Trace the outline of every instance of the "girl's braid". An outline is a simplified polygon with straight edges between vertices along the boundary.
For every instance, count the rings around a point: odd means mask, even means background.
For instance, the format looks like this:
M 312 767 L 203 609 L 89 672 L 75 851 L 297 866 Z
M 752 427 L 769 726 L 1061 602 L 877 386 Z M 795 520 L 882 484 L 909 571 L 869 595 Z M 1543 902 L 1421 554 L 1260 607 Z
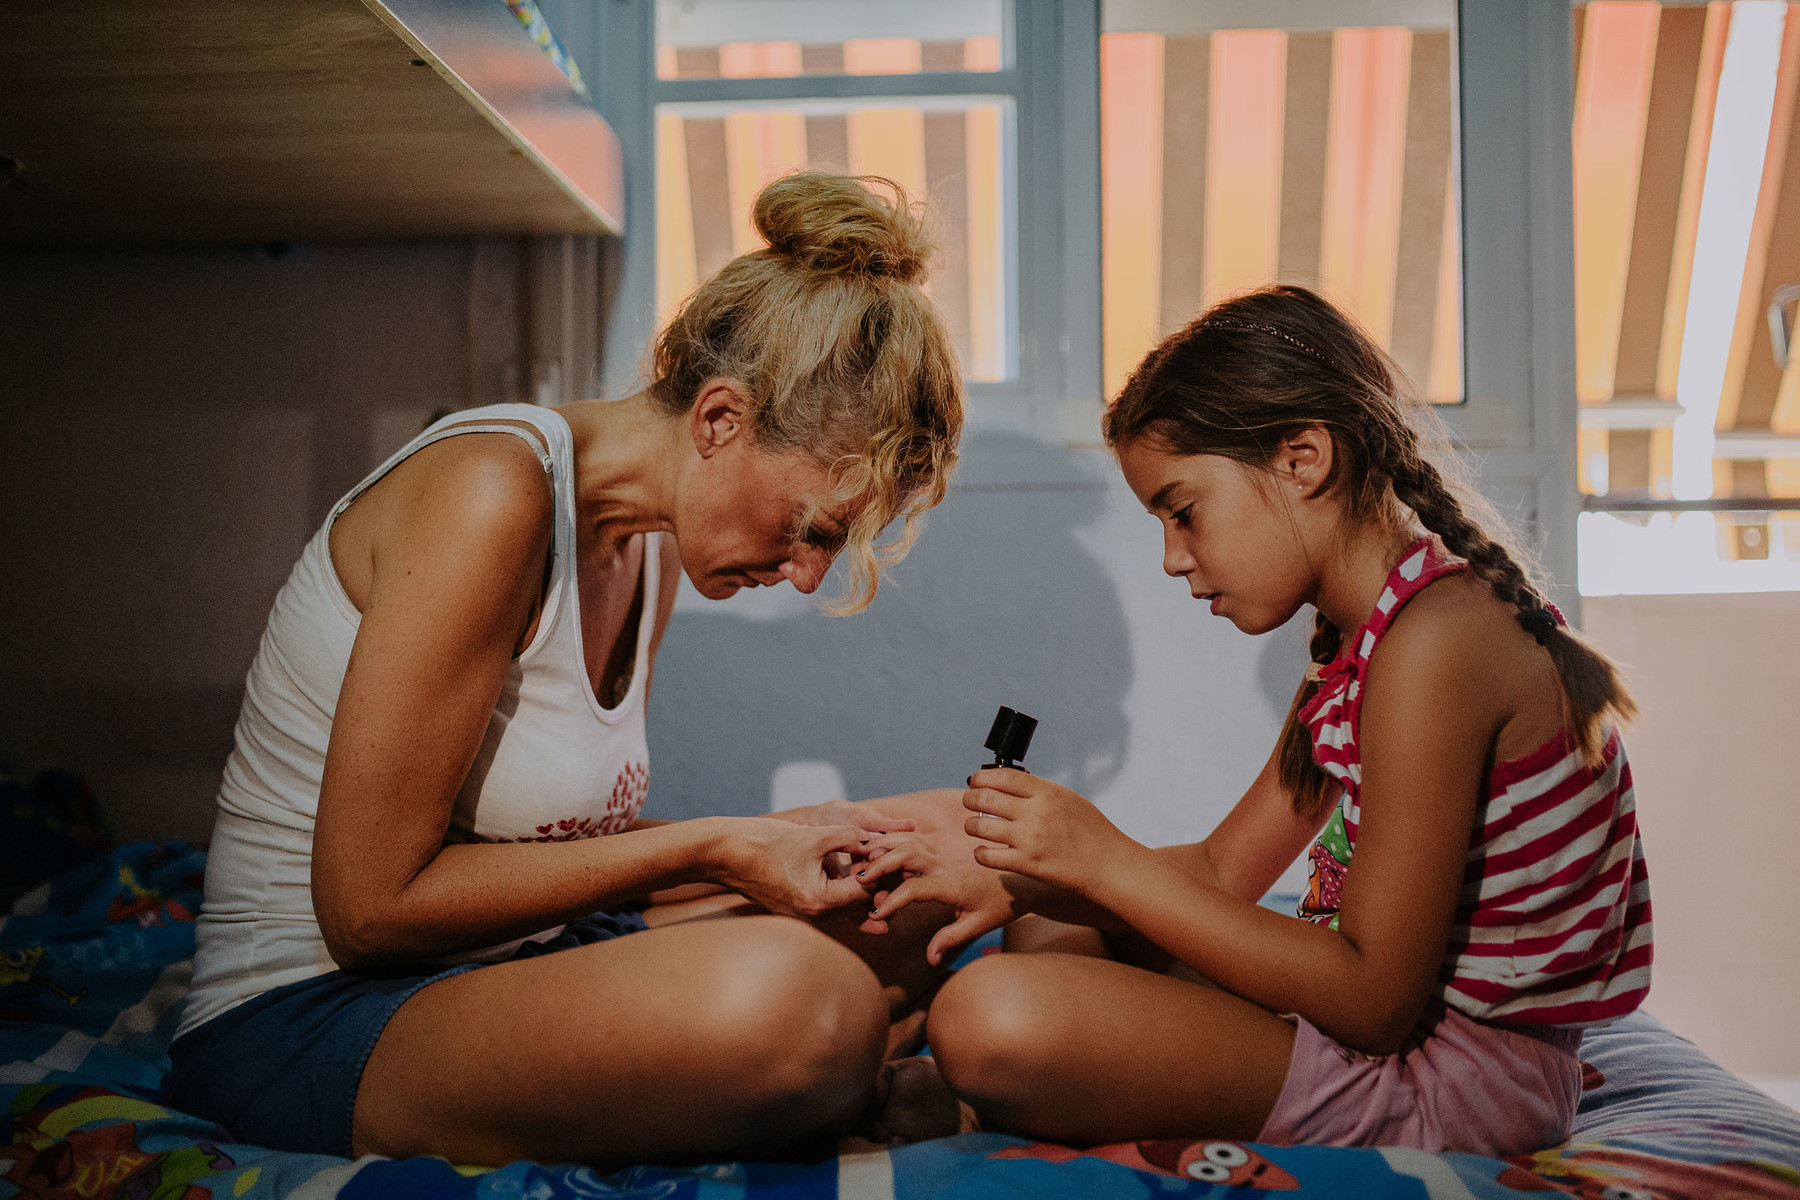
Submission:
M 1322 686 L 1321 668 L 1337 657 L 1343 639 L 1340 629 L 1321 613 L 1315 613 L 1314 631 L 1310 643 L 1311 664 L 1292 704 L 1278 748 L 1279 778 L 1291 790 L 1295 811 L 1307 815 L 1320 815 L 1331 791 L 1331 780 L 1313 760 L 1310 733 L 1297 716 Z
M 1503 544 L 1491 538 L 1479 524 L 1469 518 L 1435 466 L 1419 453 L 1412 430 L 1401 428 L 1384 466 L 1396 498 L 1413 510 L 1426 529 L 1440 537 L 1450 552 L 1465 559 L 1501 600 L 1516 609 L 1520 625 L 1543 645 L 1549 634 L 1540 635 L 1541 613 L 1550 616 L 1547 603 Z
M 1439 537 L 1450 552 L 1468 561 L 1472 570 L 1491 588 L 1497 597 L 1515 609 L 1520 626 L 1548 651 L 1562 684 L 1565 713 L 1573 735 L 1590 763 L 1600 763 L 1608 727 L 1603 718 L 1609 713 L 1628 720 L 1637 708 L 1612 662 L 1583 637 L 1566 626 L 1506 547 L 1470 518 L 1435 466 L 1419 451 L 1412 429 L 1399 421 L 1391 429 L 1379 461 L 1396 498 L 1413 510 L 1425 528 Z

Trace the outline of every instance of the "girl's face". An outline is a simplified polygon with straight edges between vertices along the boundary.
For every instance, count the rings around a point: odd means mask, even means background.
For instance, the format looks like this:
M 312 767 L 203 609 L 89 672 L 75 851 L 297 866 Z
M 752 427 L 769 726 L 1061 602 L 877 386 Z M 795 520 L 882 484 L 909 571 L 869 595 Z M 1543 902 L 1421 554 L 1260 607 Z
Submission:
M 1278 628 L 1311 598 L 1317 584 L 1303 537 L 1304 515 L 1297 511 L 1298 487 L 1280 473 L 1249 468 L 1219 455 L 1173 455 L 1139 439 L 1119 447 L 1118 458 L 1129 487 L 1164 528 L 1164 572 L 1187 581 L 1191 594 L 1246 633 L 1258 634 Z

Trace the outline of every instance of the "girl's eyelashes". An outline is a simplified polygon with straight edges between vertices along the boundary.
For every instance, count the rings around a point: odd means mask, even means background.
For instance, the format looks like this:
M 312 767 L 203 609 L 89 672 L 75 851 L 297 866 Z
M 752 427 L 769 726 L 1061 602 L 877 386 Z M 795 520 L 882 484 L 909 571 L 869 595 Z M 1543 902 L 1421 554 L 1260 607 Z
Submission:
M 1171 514 L 1171 519 L 1177 527 L 1185 529 L 1190 527 L 1193 505 L 1187 505 Z

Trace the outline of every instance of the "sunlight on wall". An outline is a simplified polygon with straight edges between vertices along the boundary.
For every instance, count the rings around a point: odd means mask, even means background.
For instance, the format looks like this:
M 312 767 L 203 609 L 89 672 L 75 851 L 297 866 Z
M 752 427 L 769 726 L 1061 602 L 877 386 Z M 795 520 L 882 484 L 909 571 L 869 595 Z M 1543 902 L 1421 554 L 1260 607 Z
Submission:
M 1578 521 L 1578 568 L 1581 594 L 1590 596 L 1725 593 L 1800 590 L 1800 545 L 1787 543 L 1784 522 L 1770 521 L 1767 559 L 1721 559 L 1718 526 L 1713 514 L 1692 512 L 1678 514 L 1660 513 L 1634 519 L 1603 513 L 1583 513 Z

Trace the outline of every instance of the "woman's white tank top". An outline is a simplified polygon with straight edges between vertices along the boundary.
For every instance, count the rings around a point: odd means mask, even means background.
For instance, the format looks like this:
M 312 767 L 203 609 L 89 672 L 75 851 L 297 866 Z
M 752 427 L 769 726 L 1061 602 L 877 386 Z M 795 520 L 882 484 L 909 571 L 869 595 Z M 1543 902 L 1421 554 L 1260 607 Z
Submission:
M 553 559 L 538 629 L 514 661 L 472 767 L 453 804 L 450 841 L 563 841 L 620 832 L 638 815 L 647 793 L 648 767 L 644 706 L 658 598 L 660 534 L 643 535 L 642 603 L 630 687 L 614 709 L 603 708 L 588 681 L 577 586 L 573 441 L 567 421 L 553 410 L 526 405 L 499 405 L 455 413 L 428 428 L 339 501 L 307 546 L 278 596 L 253 665 L 219 795 L 200 917 L 195 976 L 177 1036 L 265 991 L 336 969 L 314 917 L 310 885 L 312 836 L 333 714 L 360 620 L 330 560 L 329 535 L 335 520 L 355 499 L 407 457 L 433 442 L 470 432 L 513 433 L 531 445 L 552 480 L 554 499 Z M 513 941 L 440 961 L 488 961 L 504 957 L 521 943 Z M 559 926 L 521 941 L 553 937 Z

